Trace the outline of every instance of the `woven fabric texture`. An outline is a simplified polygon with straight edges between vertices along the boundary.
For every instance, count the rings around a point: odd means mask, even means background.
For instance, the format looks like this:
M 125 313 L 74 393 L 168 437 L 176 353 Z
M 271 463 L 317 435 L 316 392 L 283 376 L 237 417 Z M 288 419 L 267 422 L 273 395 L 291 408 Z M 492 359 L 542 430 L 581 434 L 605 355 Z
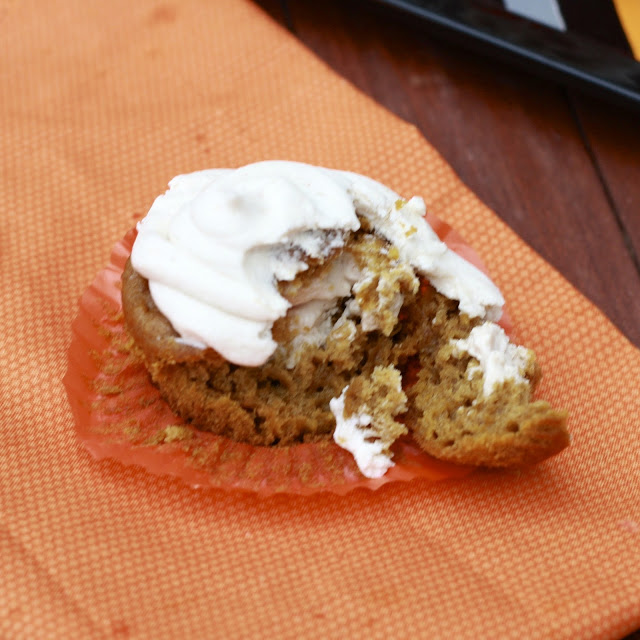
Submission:
M 0 191 L 2 288 L 0 294 L 0 638 L 178 638 L 313 637 L 600 638 L 621 636 L 640 625 L 640 389 L 640 354 L 609 321 L 480 203 L 418 132 L 358 93 L 246 0 L 127 1 L 15 0 L 0 4 Z M 477 473 L 465 479 L 435 484 L 419 481 L 339 496 L 261 498 L 251 494 L 193 490 L 178 482 L 110 461 L 95 462 L 75 439 L 73 421 L 61 381 L 79 296 L 108 259 L 110 248 L 148 208 L 173 175 L 209 167 L 229 167 L 276 157 L 359 171 L 385 182 L 404 195 L 422 194 L 432 212 L 456 227 L 478 251 L 506 296 L 518 338 L 536 350 L 546 374 L 539 393 L 570 412 L 571 447 L 553 460 L 521 473 Z

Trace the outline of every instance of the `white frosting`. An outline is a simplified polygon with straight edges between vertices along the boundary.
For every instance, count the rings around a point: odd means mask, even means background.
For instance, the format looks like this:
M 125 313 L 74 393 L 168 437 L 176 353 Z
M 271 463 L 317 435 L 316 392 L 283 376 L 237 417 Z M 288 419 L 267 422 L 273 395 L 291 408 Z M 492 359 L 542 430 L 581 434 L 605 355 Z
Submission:
M 210 170 L 179 176 L 170 181 L 168 192 L 157 198 L 146 217 L 140 223 L 131 258 L 134 269 L 149 280 L 150 294 L 161 312 L 167 317 L 184 342 L 200 347 L 210 346 L 233 363 L 249 366 L 262 365 L 278 347 L 270 334 L 273 323 L 285 314 L 292 304 L 278 293 L 277 280 L 293 280 L 297 273 L 306 269 L 305 258 L 325 256 L 343 245 L 345 233 L 360 228 L 358 214 L 369 220 L 375 230 L 398 248 L 401 260 L 408 263 L 446 297 L 458 300 L 460 310 L 473 317 L 498 320 L 504 300 L 496 287 L 483 273 L 448 249 L 424 220 L 425 206 L 421 198 L 413 198 L 404 204 L 395 192 L 367 177 L 293 162 L 267 161 L 235 169 Z M 355 281 L 352 267 L 345 265 L 331 272 L 328 286 L 315 288 L 314 299 L 333 299 L 347 295 Z M 312 300 L 308 297 L 293 304 L 306 304 Z
M 511 343 L 501 327 L 491 322 L 486 322 L 472 329 L 467 339 L 455 340 L 450 341 L 455 347 L 454 354 L 459 355 L 465 352 L 477 360 L 479 364 L 469 364 L 467 372 L 470 379 L 477 371 L 481 371 L 483 378 L 483 392 L 485 396 L 491 395 L 496 386 L 508 380 L 512 380 L 517 383 L 529 383 L 523 375 L 529 359 L 529 353 L 526 348 Z
M 287 354 L 286 366 L 290 369 L 296 367 L 303 345 L 311 345 L 319 347 L 325 343 L 333 327 L 332 318 L 335 307 L 333 301 L 320 300 L 311 300 L 295 307 L 291 311 L 291 327 L 297 332 L 289 344 L 284 347 Z
M 371 426 L 373 417 L 365 412 L 354 414 L 348 418 L 344 418 L 345 397 L 348 387 L 345 387 L 338 398 L 333 398 L 330 402 L 330 408 L 336 419 L 336 428 L 333 436 L 336 443 L 341 447 L 349 451 L 354 457 L 356 463 L 362 474 L 369 478 L 378 478 L 384 475 L 388 469 L 394 465 L 387 444 L 383 442 L 378 431 Z

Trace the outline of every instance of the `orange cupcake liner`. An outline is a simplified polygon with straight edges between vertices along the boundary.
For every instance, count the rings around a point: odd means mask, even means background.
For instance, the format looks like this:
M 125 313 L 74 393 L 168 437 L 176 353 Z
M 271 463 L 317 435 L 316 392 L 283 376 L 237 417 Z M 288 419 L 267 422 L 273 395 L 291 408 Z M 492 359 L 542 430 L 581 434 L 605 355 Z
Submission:
M 351 454 L 330 440 L 318 443 L 299 444 L 287 447 L 267 447 L 253 446 L 197 429 L 174 414 L 151 381 L 141 360 L 135 356 L 131 339 L 125 331 L 122 312 L 120 278 L 137 233 L 133 228 L 113 248 L 109 264 L 99 273 L 80 299 L 79 312 L 72 326 L 72 339 L 68 354 L 68 367 L 64 383 L 75 419 L 77 437 L 96 460 L 115 459 L 126 465 L 139 466 L 154 474 L 175 476 L 192 487 L 250 491 L 263 496 L 279 493 L 307 495 L 322 491 L 343 494 L 357 488 L 376 489 L 388 483 L 421 479 L 431 481 L 465 477 L 474 469 L 437 460 L 422 451 L 410 437 L 401 438 L 394 446 L 394 465 L 382 478 L 370 479 L 361 474 Z M 455 251 L 487 273 L 478 256 L 450 226 L 431 215 L 426 218 L 438 235 Z M 510 327 L 506 317 L 500 322 L 507 331 Z

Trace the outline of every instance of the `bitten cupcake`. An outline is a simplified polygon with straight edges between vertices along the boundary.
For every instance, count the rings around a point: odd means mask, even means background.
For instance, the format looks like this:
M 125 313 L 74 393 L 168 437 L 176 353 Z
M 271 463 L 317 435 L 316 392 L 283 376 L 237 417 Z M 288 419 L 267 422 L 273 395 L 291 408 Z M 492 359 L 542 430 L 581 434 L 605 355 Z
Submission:
M 332 438 L 352 453 L 362 474 L 380 478 L 393 464 L 393 443 L 408 432 L 427 453 L 441 459 L 474 466 L 509 467 L 533 464 L 561 451 L 569 443 L 565 413 L 532 396 L 541 373 L 531 350 L 512 344 L 498 323 L 504 301 L 499 290 L 484 273 L 446 247 L 426 221 L 422 198 L 406 199 L 366 176 L 293 162 L 269 161 L 234 169 L 209 170 L 176 177 L 140 223 L 130 259 L 123 274 L 122 300 L 126 325 L 152 379 L 174 412 L 198 428 L 257 446 L 286 446 Z

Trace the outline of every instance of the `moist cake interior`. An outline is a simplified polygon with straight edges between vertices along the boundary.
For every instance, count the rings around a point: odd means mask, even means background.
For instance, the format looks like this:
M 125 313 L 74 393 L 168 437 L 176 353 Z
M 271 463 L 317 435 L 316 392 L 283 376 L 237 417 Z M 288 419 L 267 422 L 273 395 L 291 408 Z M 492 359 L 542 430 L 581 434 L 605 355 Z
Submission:
M 434 456 L 464 464 L 491 466 L 515 466 L 533 463 L 561 450 L 568 443 L 564 412 L 553 409 L 547 402 L 531 399 L 540 374 L 531 351 L 524 374 L 528 383 L 503 382 L 488 397 L 483 394 L 482 375 L 469 375 L 470 356 L 457 354 L 450 341 L 465 338 L 481 321 L 459 312 L 457 302 L 447 299 L 398 260 L 398 251 L 365 226 L 348 237 L 344 247 L 325 258 L 309 261 L 309 268 L 290 282 L 279 282 L 280 293 L 294 304 L 287 315 L 275 322 L 271 333 L 280 346 L 270 359 L 261 367 L 242 367 L 226 361 L 212 349 L 201 350 L 183 343 L 151 299 L 147 281 L 127 264 L 123 278 L 123 301 L 126 323 L 152 378 L 173 410 L 199 428 L 255 445 L 282 446 L 331 438 L 337 422 L 328 404 L 345 390 L 345 419 L 366 407 L 375 407 L 377 421 L 397 435 L 408 429 L 423 449 Z M 313 326 L 303 327 L 300 310 L 314 307 L 303 304 L 310 289 L 330 280 L 331 269 L 350 263 L 366 275 L 353 290 L 353 296 L 315 309 Z M 402 381 L 403 412 L 391 389 L 390 379 L 400 374 Z

